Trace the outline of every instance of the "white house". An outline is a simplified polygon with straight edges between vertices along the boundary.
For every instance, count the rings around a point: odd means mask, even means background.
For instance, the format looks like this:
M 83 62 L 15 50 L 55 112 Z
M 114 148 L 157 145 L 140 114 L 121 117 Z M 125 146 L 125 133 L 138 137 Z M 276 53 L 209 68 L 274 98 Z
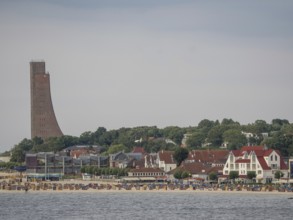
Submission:
M 256 180 L 263 183 L 273 181 L 276 171 L 281 171 L 286 179 L 288 176 L 288 168 L 283 159 L 278 151 L 271 149 L 266 149 L 262 146 L 246 146 L 241 148 L 241 150 L 234 150 L 230 151 L 228 158 L 223 169 L 223 173 L 224 177 L 227 177 L 231 171 L 237 171 L 240 178 L 247 178 L 247 173 L 250 171 L 254 171 L 256 174 Z
M 166 151 L 162 150 L 157 153 L 157 161 L 158 167 L 165 171 L 166 172 L 168 172 L 176 168 L 177 166 L 175 159 L 173 157 L 174 152 L 172 151 Z

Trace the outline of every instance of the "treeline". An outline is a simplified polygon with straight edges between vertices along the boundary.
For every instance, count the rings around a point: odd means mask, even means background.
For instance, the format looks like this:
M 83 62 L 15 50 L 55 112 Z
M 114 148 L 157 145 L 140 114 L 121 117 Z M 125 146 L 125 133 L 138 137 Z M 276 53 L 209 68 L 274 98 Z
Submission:
M 204 119 L 197 126 L 181 128 L 177 126 L 170 126 L 162 129 L 155 126 L 146 126 L 130 128 L 122 128 L 115 130 L 108 130 L 104 127 L 100 127 L 94 132 L 88 131 L 83 133 L 78 137 L 66 135 L 58 138 L 50 138 L 44 141 L 40 138 L 36 137 L 31 140 L 25 139 L 11 149 L 12 156 L 11 161 L 18 162 L 24 162 L 25 152 L 43 152 L 50 151 L 57 152 L 62 150 L 67 147 L 75 145 L 98 145 L 103 147 L 102 150 L 104 154 L 114 153 L 121 150 L 126 152 L 130 152 L 134 146 L 142 146 L 146 152 L 157 152 L 160 150 L 174 150 L 181 145 L 184 134 L 189 134 L 185 146 L 190 150 L 204 147 L 217 148 L 226 145 L 228 149 L 237 149 L 244 145 L 265 145 L 269 148 L 280 150 L 283 156 L 293 156 L 293 124 L 290 124 L 288 120 L 280 119 L 274 119 L 270 124 L 263 120 L 257 120 L 253 123 L 247 125 L 243 125 L 231 119 L 223 119 L 221 122 Z M 243 132 L 252 133 L 247 139 L 246 135 Z

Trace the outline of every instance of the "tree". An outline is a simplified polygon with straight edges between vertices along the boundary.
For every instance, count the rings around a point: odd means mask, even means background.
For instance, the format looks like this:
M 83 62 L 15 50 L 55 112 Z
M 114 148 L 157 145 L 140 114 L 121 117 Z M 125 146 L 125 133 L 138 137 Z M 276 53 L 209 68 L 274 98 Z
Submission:
M 11 152 L 12 154 L 10 161 L 12 162 L 16 162 L 21 163 L 25 161 L 25 153 L 31 150 L 32 149 L 34 144 L 33 141 L 32 141 L 28 139 L 23 139 L 20 143 L 13 148 Z
M 209 131 L 209 132 L 207 137 L 209 142 L 212 143 L 213 146 L 220 146 L 222 143 L 223 142 L 222 137 L 222 133 L 221 126 L 219 125 L 214 127 Z
M 164 127 L 163 132 L 165 137 L 170 139 L 176 143 L 176 144 L 180 145 L 183 138 L 185 132 L 184 129 L 180 128 L 176 126 L 170 126 L 165 128 Z
M 202 144 L 203 143 L 204 143 L 206 137 L 204 133 L 202 132 L 197 132 L 193 133 L 190 137 L 189 136 L 186 142 L 187 147 L 191 149 L 198 148 L 200 148 Z
M 182 148 L 180 147 L 176 149 L 173 156 L 176 162 L 177 162 L 177 166 L 179 166 L 188 156 L 189 152 L 186 148 Z
M 279 179 L 283 177 L 284 175 L 279 169 L 277 172 L 276 170 L 274 177 L 279 180 Z
M 94 144 L 94 140 L 93 140 L 94 138 L 93 133 L 89 131 L 87 131 L 83 133 L 80 135 L 79 141 L 81 145 L 82 144 L 89 145 Z
M 242 134 L 240 130 L 236 129 L 228 129 L 230 130 L 226 130 L 223 134 L 223 137 L 224 141 L 228 143 L 228 148 L 232 150 L 238 149 L 242 146 L 243 146 L 247 143 L 247 139 L 246 139 L 245 135 Z
M 229 179 L 233 180 L 233 181 L 237 178 L 239 178 L 239 174 L 238 171 L 230 171 L 229 175 Z
M 211 172 L 209 175 L 209 180 L 212 180 L 213 181 L 218 179 L 218 177 L 216 173 L 215 172 Z
M 190 177 L 190 173 L 187 171 L 183 171 L 181 177 L 183 179 Z
M 174 178 L 179 179 L 181 179 L 183 171 L 181 170 L 176 170 L 174 174 L 173 173 L 174 177 Z
M 125 146 L 121 144 L 116 144 L 118 145 L 114 145 L 110 146 L 107 152 L 109 154 L 113 154 L 117 153 L 121 151 L 125 151 L 127 150 Z
M 254 171 L 248 171 L 247 174 L 247 178 L 251 180 L 255 178 L 256 178 L 256 172 Z
M 190 177 L 191 175 L 188 171 L 184 170 L 183 170 L 179 168 L 179 169 L 176 170 L 173 175 L 175 177 L 173 178 L 180 179 L 184 179 Z

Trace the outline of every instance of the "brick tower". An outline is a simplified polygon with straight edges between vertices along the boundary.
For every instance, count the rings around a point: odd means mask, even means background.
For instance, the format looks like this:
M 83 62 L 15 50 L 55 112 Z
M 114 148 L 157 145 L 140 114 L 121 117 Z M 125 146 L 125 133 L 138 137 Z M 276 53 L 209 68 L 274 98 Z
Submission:
M 38 137 L 45 139 L 49 137 L 58 137 L 63 135 L 61 130 L 56 119 L 51 98 L 50 87 L 50 74 L 45 72 L 45 62 L 42 61 L 38 62 L 31 61 L 30 64 L 30 72 L 31 94 L 31 138 Z

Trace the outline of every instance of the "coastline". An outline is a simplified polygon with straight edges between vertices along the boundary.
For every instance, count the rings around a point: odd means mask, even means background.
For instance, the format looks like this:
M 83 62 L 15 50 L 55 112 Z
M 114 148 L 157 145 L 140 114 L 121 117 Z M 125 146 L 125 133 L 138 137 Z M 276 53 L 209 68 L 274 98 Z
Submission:
M 44 193 L 112 193 L 190 193 L 195 194 L 199 193 L 226 194 L 253 195 L 286 195 L 293 199 L 293 193 L 292 188 L 289 190 L 281 189 L 276 187 L 260 186 L 256 189 L 252 189 L 253 187 L 245 185 L 235 185 L 231 186 L 227 185 L 223 186 L 216 185 L 205 186 L 204 184 L 186 185 L 160 183 L 162 184 L 147 183 L 138 185 L 137 183 L 129 184 L 131 183 L 125 184 L 118 183 L 114 180 L 102 181 L 104 180 L 96 180 L 88 181 L 77 179 L 70 179 L 55 181 L 27 182 L 25 178 L 19 178 L 17 182 L 15 178 L 8 177 L 0 180 L 0 193 L 31 193 L 35 194 Z

